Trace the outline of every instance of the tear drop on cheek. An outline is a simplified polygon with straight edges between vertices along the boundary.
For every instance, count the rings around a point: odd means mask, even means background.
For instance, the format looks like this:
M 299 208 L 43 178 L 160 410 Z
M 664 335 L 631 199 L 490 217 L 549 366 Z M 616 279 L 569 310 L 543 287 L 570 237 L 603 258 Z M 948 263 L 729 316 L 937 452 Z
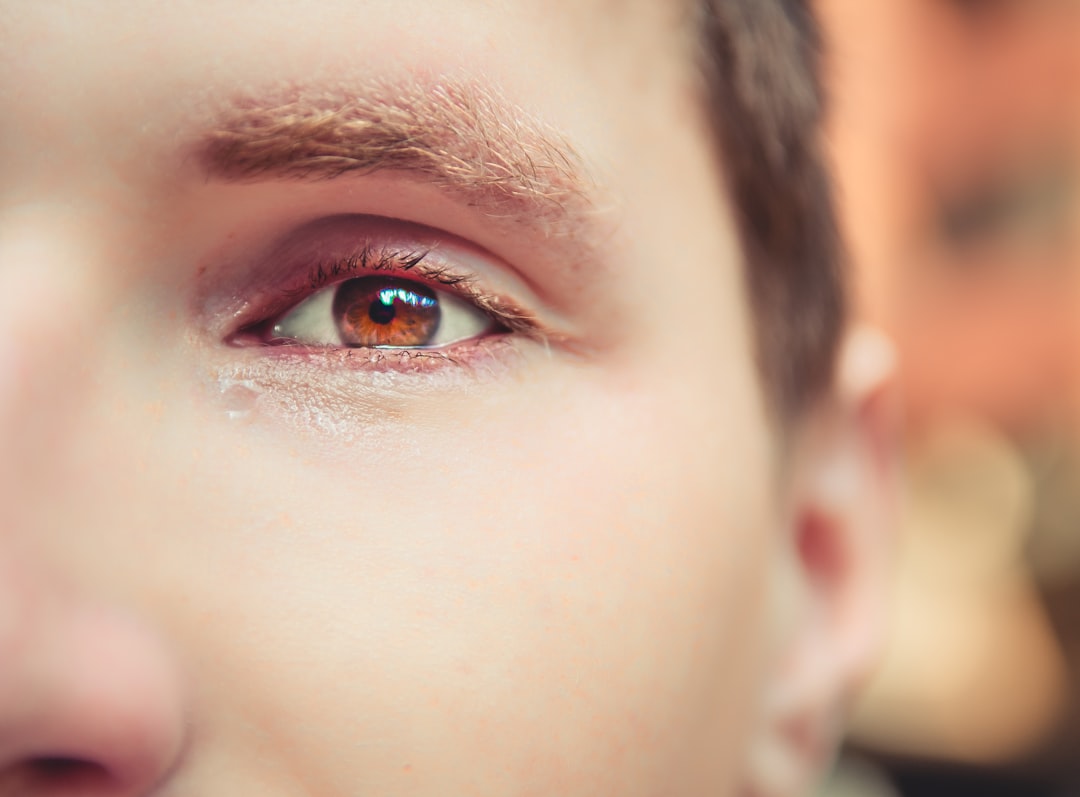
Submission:
M 260 394 L 253 383 L 246 380 L 223 380 L 221 384 L 221 397 L 226 416 L 231 420 L 242 420 L 248 417 L 255 408 Z

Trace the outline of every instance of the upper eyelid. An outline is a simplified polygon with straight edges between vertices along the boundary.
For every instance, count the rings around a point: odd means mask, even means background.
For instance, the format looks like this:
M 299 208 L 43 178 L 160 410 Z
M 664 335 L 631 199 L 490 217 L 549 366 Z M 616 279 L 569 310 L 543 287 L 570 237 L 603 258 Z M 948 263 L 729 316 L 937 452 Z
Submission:
M 366 175 L 388 169 L 409 173 L 462 198 L 468 206 L 481 209 L 492 221 L 512 220 L 516 227 L 534 227 L 539 222 L 547 229 L 549 244 L 561 241 L 578 246 L 593 238 L 598 207 L 607 207 L 609 201 L 597 202 L 599 185 L 588 165 L 569 141 L 488 86 L 446 78 L 430 84 L 413 79 L 393 82 L 377 81 L 340 93 L 291 87 L 287 92 L 240 97 L 222 107 L 214 124 L 194 146 L 195 158 L 208 176 L 231 181 L 334 178 L 353 171 Z
M 214 237 L 221 243 L 207 250 L 199 262 L 199 288 L 193 302 L 196 312 L 226 322 L 224 315 L 243 311 L 246 297 L 262 296 L 264 287 L 274 280 L 252 279 L 258 273 L 283 282 L 317 258 L 328 262 L 335 256 L 348 254 L 357 243 L 428 248 L 433 246 L 477 273 L 484 285 L 516 298 L 546 318 L 568 321 L 564 311 L 574 306 L 581 290 L 610 274 L 611 259 L 605 250 L 585 260 L 584 240 L 557 239 L 541 220 L 515 233 L 485 217 L 482 211 L 409 176 L 389 172 L 378 174 L 355 174 L 334 180 L 290 182 L 279 180 L 204 183 L 198 190 L 209 201 L 201 202 L 194 223 L 221 230 L 221 215 L 211 210 L 218 205 L 234 209 L 223 216 L 228 226 Z M 258 216 L 245 214 L 247 206 L 258 208 Z
M 281 214 L 228 231 L 221 244 L 200 257 L 191 307 L 208 339 L 238 343 L 264 322 L 279 317 L 321 285 L 347 279 L 366 249 L 368 269 L 386 259 L 385 268 L 403 275 L 411 255 L 424 254 L 421 262 L 407 269 L 411 276 L 436 288 L 447 287 L 464 300 L 475 304 L 508 330 L 550 346 L 576 350 L 583 347 L 562 298 L 550 295 L 545 284 L 535 284 L 513 259 L 525 253 L 501 253 L 447 229 L 445 225 L 433 226 L 407 218 L 370 212 L 370 200 L 363 200 L 357 210 L 341 210 L 354 202 L 333 192 L 297 219 L 284 202 Z

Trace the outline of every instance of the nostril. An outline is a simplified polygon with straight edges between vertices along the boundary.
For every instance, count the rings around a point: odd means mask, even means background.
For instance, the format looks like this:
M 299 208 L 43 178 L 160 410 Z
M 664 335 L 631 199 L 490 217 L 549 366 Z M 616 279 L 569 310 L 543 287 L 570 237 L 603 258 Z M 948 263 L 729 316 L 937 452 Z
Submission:
M 24 765 L 25 780 L 34 785 L 44 793 L 81 793 L 90 791 L 109 782 L 111 778 L 106 769 L 100 765 L 83 759 L 61 756 L 41 756 L 26 761 Z
M 86 763 L 76 759 L 61 757 L 42 757 L 29 762 L 27 766 L 37 774 L 46 777 L 58 777 L 69 773 L 75 769 L 81 768 Z
M 125 613 L 67 598 L 66 586 L 53 589 L 50 582 L 41 587 L 44 597 L 32 596 L 16 618 L 14 644 L 1 643 L 0 658 L 0 797 L 116 797 L 148 793 L 170 774 L 183 748 L 186 730 L 182 683 L 170 651 L 158 636 Z M 0 614 L 6 614 L 10 582 L 0 572 Z
M 87 769 L 101 769 L 97 765 L 75 758 L 56 756 L 47 756 L 32 759 L 27 766 L 40 776 L 54 778 L 68 776 Z

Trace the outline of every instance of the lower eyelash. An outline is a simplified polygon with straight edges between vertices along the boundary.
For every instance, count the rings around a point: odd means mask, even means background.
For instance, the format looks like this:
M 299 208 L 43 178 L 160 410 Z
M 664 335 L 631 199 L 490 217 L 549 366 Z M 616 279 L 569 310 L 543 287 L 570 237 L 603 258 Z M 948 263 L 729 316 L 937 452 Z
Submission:
M 518 367 L 527 356 L 521 340 L 504 336 L 480 341 L 452 354 L 442 352 L 347 349 L 313 349 L 301 346 L 276 347 L 214 367 L 209 373 L 208 388 L 227 416 L 237 422 L 250 422 L 259 419 L 328 436 L 351 445 L 380 424 L 399 422 L 414 399 L 428 399 L 433 395 L 466 395 L 481 383 L 497 380 Z
M 427 373 L 447 365 L 471 367 L 477 359 L 487 359 L 496 354 L 500 354 L 513 347 L 512 338 L 506 335 L 493 335 L 444 348 L 346 347 L 313 345 L 288 342 L 262 346 L 275 356 L 312 363 L 328 364 L 349 369 L 371 371 L 390 371 L 412 373 Z
M 351 349 L 313 349 L 301 346 L 274 347 L 211 369 L 209 386 L 226 417 L 238 422 L 264 421 L 332 436 L 349 444 L 367 434 L 374 425 L 401 420 L 403 411 L 414 401 L 441 395 L 466 395 L 484 383 L 498 382 L 517 367 L 526 356 L 519 341 L 502 337 L 492 343 L 482 342 L 459 354 Z

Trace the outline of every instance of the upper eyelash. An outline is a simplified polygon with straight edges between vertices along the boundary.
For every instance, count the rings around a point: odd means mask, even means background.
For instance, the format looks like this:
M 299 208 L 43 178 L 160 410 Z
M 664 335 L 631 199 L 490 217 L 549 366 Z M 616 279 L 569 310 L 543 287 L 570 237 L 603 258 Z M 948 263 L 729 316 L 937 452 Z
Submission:
M 358 273 L 418 271 L 425 280 L 451 288 L 512 332 L 528 334 L 533 337 L 546 338 L 533 316 L 521 308 L 495 295 L 477 288 L 473 277 L 455 271 L 449 266 L 431 264 L 426 262 L 431 253 L 431 249 L 415 250 L 385 248 L 366 245 L 355 253 L 342 258 L 318 262 L 307 274 L 307 284 L 285 292 L 289 300 L 299 302 L 316 292 Z
M 410 271 L 418 265 L 430 254 L 430 250 L 409 252 L 404 250 L 376 249 L 368 244 L 355 254 L 327 262 L 321 262 L 315 265 L 308 274 L 308 286 L 293 291 L 297 294 L 307 291 L 314 292 L 340 279 L 345 278 L 358 271 Z M 462 278 L 446 284 L 455 286 L 468 278 Z M 435 281 L 440 281 L 437 277 L 424 274 Z

